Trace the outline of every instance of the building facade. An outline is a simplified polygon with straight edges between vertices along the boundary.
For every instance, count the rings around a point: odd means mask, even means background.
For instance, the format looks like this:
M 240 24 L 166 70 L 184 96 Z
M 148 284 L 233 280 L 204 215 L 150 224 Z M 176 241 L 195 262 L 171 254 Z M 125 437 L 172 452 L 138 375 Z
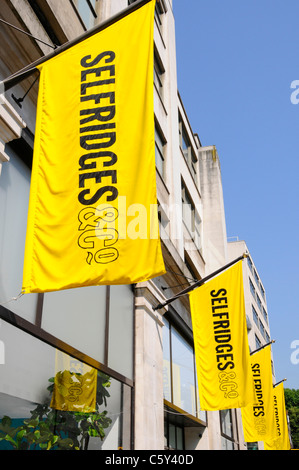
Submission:
M 159 209 L 160 231 L 166 274 L 151 281 L 130 286 L 99 286 L 40 294 L 19 295 L 21 286 L 38 88 L 38 74 L 31 76 L 1 95 L 0 150 L 0 334 L 2 357 L 0 364 L 0 417 L 9 416 L 13 427 L 19 426 L 41 404 L 47 404 L 46 413 L 50 413 L 48 387 L 57 370 L 59 361 L 65 361 L 73 371 L 82 371 L 84 366 L 97 370 L 100 411 L 108 413 L 101 418 L 103 434 L 84 441 L 88 449 L 148 449 L 152 450 L 173 449 L 205 450 L 222 449 L 246 450 L 239 410 L 216 412 L 202 412 L 198 398 L 191 319 L 188 298 L 182 297 L 160 310 L 155 307 L 193 283 L 225 265 L 234 255 L 232 248 L 227 242 L 220 162 L 216 146 L 202 147 L 199 136 L 192 130 L 178 90 L 176 76 L 175 23 L 171 0 L 158 0 L 156 6 L 154 40 L 154 92 L 157 194 Z M 133 2 L 126 0 L 2 0 L 0 14 L 0 32 L 2 44 L 0 63 L 0 76 L 2 80 L 120 11 Z M 251 347 L 255 348 L 254 340 L 265 341 L 269 333 L 266 308 L 262 292 L 256 288 L 255 308 L 258 314 L 259 329 L 252 330 L 256 319 L 250 315 L 249 339 Z M 256 304 L 257 299 L 261 299 L 261 311 Z M 12 25 L 31 35 L 15 30 Z

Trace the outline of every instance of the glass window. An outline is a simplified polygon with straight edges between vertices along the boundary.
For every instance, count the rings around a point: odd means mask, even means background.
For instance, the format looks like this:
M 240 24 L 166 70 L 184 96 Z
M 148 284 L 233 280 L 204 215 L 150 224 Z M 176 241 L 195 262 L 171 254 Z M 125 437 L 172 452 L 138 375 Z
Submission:
M 253 267 L 252 262 L 249 256 L 247 258 L 247 262 L 249 267 L 252 273 L 253 270 Z
M 258 306 L 260 309 L 261 311 L 262 309 L 262 305 L 260 297 L 256 294 L 256 299 Z
M 164 423 L 164 437 L 165 449 L 174 450 L 184 450 L 184 428 L 175 424 L 171 423 L 167 418 Z
M 180 146 L 191 174 L 196 184 L 198 184 L 198 160 L 192 145 L 189 138 L 187 131 L 183 123 L 183 122 L 181 117 L 179 113 L 179 132 Z
M 86 287 L 47 293 L 44 294 L 42 321 L 42 328 L 49 333 L 82 352 L 104 364 L 105 357 L 106 305 L 106 286 L 96 286 L 94 287 Z
M 233 437 L 233 432 L 232 421 L 231 410 L 223 410 L 220 412 L 221 422 L 221 427 L 222 433 L 229 437 Z
M 86 364 L 80 359 L 68 355 L 3 321 L 1 321 L 1 336 L 7 348 L 5 364 L 0 367 L 0 436 L 0 450 L 9 450 L 20 449 L 24 450 L 57 449 L 107 450 L 130 449 L 131 391 L 129 387 L 98 370 Z M 18 426 L 20 434 L 23 430 L 25 435 L 18 434 L 19 439 L 16 439 L 15 430 Z M 20 354 L 16 344 L 22 344 L 22 354 Z
M 156 2 L 155 11 L 155 17 L 156 23 L 160 32 L 162 32 L 162 28 L 163 24 L 162 20 L 163 8 L 161 2 Z
M 88 29 L 92 28 L 95 24 L 95 20 L 97 16 L 95 9 L 96 5 L 96 0 L 71 0 L 71 1 L 76 8 L 80 16 L 82 21 L 87 29 Z
M 171 329 L 172 334 L 171 338 L 172 350 L 172 366 L 173 388 L 173 402 L 175 405 L 193 415 L 196 415 L 195 390 L 194 356 L 193 349 L 182 337 L 175 328 Z
M 252 310 L 253 318 L 255 323 L 259 328 L 259 318 L 257 312 L 252 304 Z
M 133 319 L 134 297 L 132 287 L 129 285 L 122 285 L 120 286 L 110 286 L 109 319 L 108 361 L 108 366 L 119 373 L 133 380 L 133 353 L 134 331 Z
M 154 83 L 159 95 L 162 99 L 163 101 L 163 78 L 164 70 L 160 61 L 157 55 L 157 53 L 155 53 L 154 62 Z
M 162 136 L 161 132 L 159 130 L 156 125 L 155 130 L 155 155 L 156 167 L 158 170 L 161 176 L 164 177 L 164 165 L 165 167 L 164 158 L 164 151 L 165 141 Z
M 263 316 L 267 324 L 268 324 L 268 316 L 266 311 L 264 307 L 262 309 Z
M 200 410 L 200 406 L 198 392 L 194 351 L 193 347 L 179 332 L 175 327 L 164 318 L 163 337 L 163 384 L 164 398 L 171 403 L 180 409 L 206 422 L 206 413 Z
M 259 286 L 259 278 L 257 273 L 255 269 L 254 270 L 254 276 L 257 286 Z
M 0 303 L 13 312 L 21 316 L 31 322 L 35 321 L 38 298 L 38 294 L 30 294 L 21 296 L 17 301 L 11 300 L 20 294 L 22 286 L 24 251 L 26 234 L 27 218 L 31 174 L 30 170 L 16 154 L 6 146 L 6 150 L 10 157 L 10 161 L 2 165 L 2 170 L 0 180 L 0 248 L 1 252 L 0 265 Z
M 255 298 L 255 289 L 253 284 L 250 278 L 249 277 L 250 290 L 254 298 Z
M 183 220 L 193 241 L 198 249 L 201 250 L 202 246 L 201 245 L 201 220 L 197 212 L 194 204 L 192 200 L 184 183 L 182 181 L 182 210 Z
M 262 322 L 260 322 L 260 330 L 263 337 L 266 338 L 264 324 L 263 326 Z
M 259 349 L 261 346 L 261 342 L 259 338 L 258 338 L 256 334 L 255 337 L 256 349 Z
M 162 330 L 163 336 L 163 391 L 164 397 L 167 401 L 172 402 L 171 369 L 170 343 L 170 326 L 168 321 L 164 317 L 164 326 Z
M 221 434 L 222 450 L 234 450 L 235 446 L 234 447 L 235 422 L 234 424 L 235 416 L 234 411 L 230 409 L 227 410 L 221 410 L 220 413 Z

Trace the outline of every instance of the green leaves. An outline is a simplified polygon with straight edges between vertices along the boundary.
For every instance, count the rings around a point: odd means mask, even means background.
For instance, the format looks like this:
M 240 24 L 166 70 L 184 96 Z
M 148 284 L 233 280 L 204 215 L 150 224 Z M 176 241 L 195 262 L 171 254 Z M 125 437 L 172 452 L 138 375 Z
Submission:
M 13 421 L 9 416 L 4 416 L 0 423 L 0 441 L 5 441 L 11 445 L 14 450 L 33 450 L 37 449 L 46 450 L 87 450 L 90 437 L 95 437 L 103 440 L 105 436 L 105 431 L 111 424 L 112 420 L 107 417 L 107 411 L 100 411 L 99 407 L 103 404 L 107 407 L 107 399 L 110 395 L 107 389 L 110 385 L 110 378 L 105 374 L 98 372 L 97 393 L 97 411 L 92 413 L 75 412 L 71 412 L 56 410 L 49 407 L 49 403 L 38 404 L 35 409 L 31 411 L 31 417 L 24 420 L 22 425 L 17 427 L 13 427 Z M 49 379 L 50 385 L 46 388 L 52 395 L 54 384 L 54 378 Z

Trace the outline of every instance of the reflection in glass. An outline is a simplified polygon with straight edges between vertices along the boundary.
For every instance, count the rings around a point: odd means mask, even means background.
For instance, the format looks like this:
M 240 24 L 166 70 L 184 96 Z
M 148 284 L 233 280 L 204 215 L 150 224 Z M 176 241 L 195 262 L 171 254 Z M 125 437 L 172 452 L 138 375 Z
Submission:
M 194 371 L 194 366 L 193 349 L 173 327 L 171 340 L 172 342 L 172 363 L 173 385 L 173 403 L 177 406 L 191 414 L 196 415 L 195 394 Z
M 43 403 L 30 403 L 18 398 L 0 393 L 0 450 L 92 450 L 130 448 L 130 421 L 131 393 L 130 388 L 113 379 L 107 375 L 64 353 L 56 350 L 55 368 L 54 377 L 48 377 L 48 388 L 46 382 L 40 385 L 49 392 Z M 19 411 L 28 408 L 27 418 L 23 418 L 14 412 L 14 406 L 17 402 Z

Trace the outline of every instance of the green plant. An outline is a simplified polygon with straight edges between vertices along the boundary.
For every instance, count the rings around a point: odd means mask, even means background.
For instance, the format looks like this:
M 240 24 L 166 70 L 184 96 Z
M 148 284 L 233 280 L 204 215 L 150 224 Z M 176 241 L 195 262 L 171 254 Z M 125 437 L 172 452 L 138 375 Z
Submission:
M 295 449 L 299 449 L 299 389 L 291 389 L 285 388 L 285 396 L 286 410 L 287 408 L 290 423 L 291 433 L 293 446 Z
M 32 450 L 36 449 L 49 450 L 87 450 L 90 437 L 97 437 L 104 440 L 105 434 L 105 429 L 109 427 L 111 423 L 111 419 L 107 417 L 107 411 L 100 411 L 100 406 L 103 405 L 107 406 L 107 399 L 110 395 L 107 389 L 110 385 L 110 378 L 104 374 L 99 372 L 97 383 L 96 411 L 89 413 L 62 411 L 50 408 L 50 399 L 44 404 L 37 405 L 35 409 L 31 411 L 31 418 L 24 420 L 22 426 L 14 427 L 12 420 L 9 416 L 4 416 L 0 424 L 0 441 L 4 440 L 12 445 L 13 449 L 18 450 Z M 54 378 L 49 379 L 50 384 L 47 389 L 52 395 L 54 386 Z

